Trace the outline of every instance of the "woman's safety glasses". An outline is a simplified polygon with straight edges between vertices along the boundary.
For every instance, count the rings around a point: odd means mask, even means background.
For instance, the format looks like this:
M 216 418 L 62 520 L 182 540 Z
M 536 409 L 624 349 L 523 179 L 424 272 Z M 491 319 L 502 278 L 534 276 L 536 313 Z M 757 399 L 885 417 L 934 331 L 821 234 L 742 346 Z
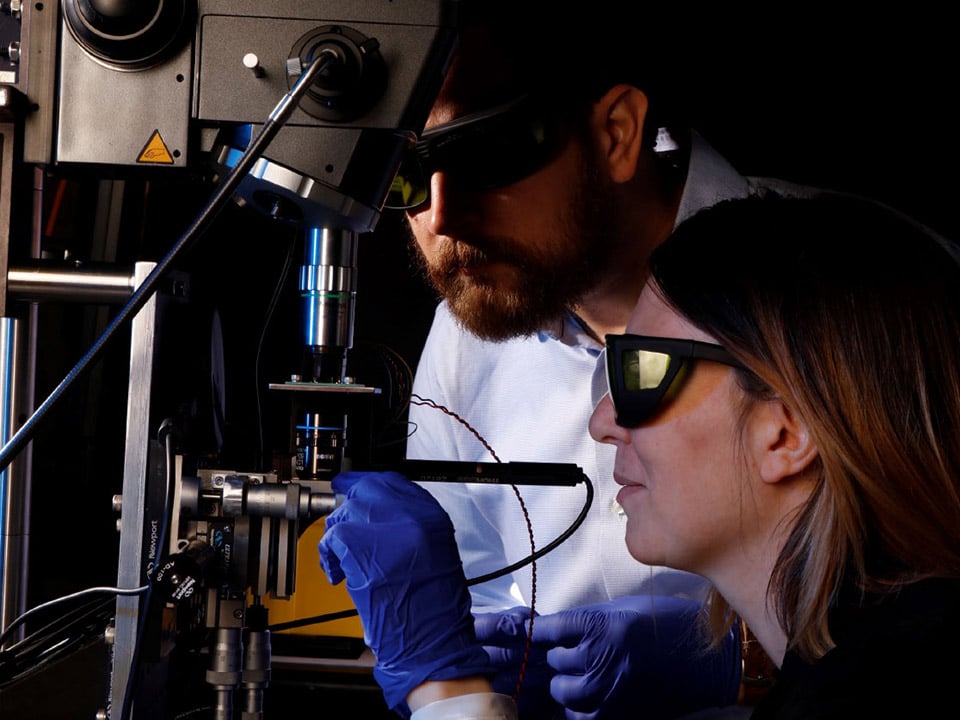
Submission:
M 468 115 L 424 131 L 421 140 L 408 149 L 384 205 L 390 209 L 413 209 L 429 201 L 430 180 L 433 173 L 441 171 L 461 190 L 482 191 L 506 186 L 524 178 L 541 168 L 553 157 L 559 146 L 557 124 L 528 95 L 509 103 Z
M 653 417 L 661 403 L 678 392 L 687 374 L 691 360 L 702 359 L 742 368 L 742 364 L 721 345 L 686 339 L 676 339 L 624 334 L 606 336 L 606 358 L 608 389 L 619 426 L 627 428 L 637 427 Z

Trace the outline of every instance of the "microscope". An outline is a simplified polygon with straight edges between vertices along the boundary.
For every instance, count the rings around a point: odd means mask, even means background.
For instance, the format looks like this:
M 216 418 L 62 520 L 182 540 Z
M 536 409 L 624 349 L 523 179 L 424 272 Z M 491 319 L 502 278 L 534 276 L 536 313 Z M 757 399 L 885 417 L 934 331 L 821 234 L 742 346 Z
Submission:
M 353 344 L 359 237 L 374 230 L 401 158 L 422 129 L 456 41 L 457 0 L 72 0 L 28 4 L 12 0 L 0 3 L 0 367 L 3 376 L 0 419 L 0 509 L 3 517 L 0 649 L 16 647 L 25 608 L 32 475 L 31 441 L 73 386 L 95 368 L 117 336 L 130 342 L 121 489 L 113 499 L 119 537 L 116 584 L 106 631 L 110 643 L 101 696 L 89 716 L 124 720 L 174 717 L 191 699 L 172 690 L 184 675 L 177 662 L 197 660 L 217 720 L 264 717 L 263 695 L 271 677 L 270 607 L 294 594 L 298 542 L 306 526 L 334 509 L 328 481 L 339 469 L 370 461 L 366 416 L 381 389 L 348 377 L 348 356 Z M 190 301 L 190 278 L 181 274 L 180 259 L 202 243 L 228 205 L 266 218 L 299 247 L 300 351 L 284 377 L 268 378 L 267 387 L 287 408 L 287 445 L 252 467 L 221 467 L 180 449 L 181 428 L 156 414 L 165 309 Z M 75 178 L 134 178 L 146 187 L 174 178 L 203 178 L 210 195 L 160 256 L 124 267 L 50 257 L 41 226 L 50 201 L 39 197 L 48 172 Z M 44 402 L 36 403 L 36 314 L 48 303 L 66 301 L 112 306 L 103 332 Z M 124 209 L 117 206 L 105 222 L 122 229 Z M 243 249 L 255 263 L 257 251 L 242 238 Z M 222 416 L 225 402 L 212 402 Z
M 0 491 L 0 716 L 54 718 L 52 709 L 20 699 L 16 685 L 36 677 L 35 667 L 78 658 L 91 676 L 73 690 L 63 716 L 126 720 L 166 720 L 205 713 L 216 720 L 261 720 L 269 715 L 265 699 L 279 661 L 298 667 L 322 659 L 370 671 L 356 614 L 342 586 L 297 588 L 323 574 L 314 553 L 322 518 L 336 507 L 329 480 L 343 469 L 379 469 L 374 417 L 388 395 L 409 393 L 409 385 L 388 374 L 388 390 L 358 374 L 354 341 L 361 237 L 375 230 L 400 162 L 422 130 L 458 38 L 458 0 L 71 0 L 33 4 L 0 0 Z M 72 606 L 27 603 L 31 561 L 31 501 L 53 497 L 45 516 L 60 510 L 69 532 L 54 560 L 76 565 L 75 539 L 87 530 L 56 482 L 100 486 L 113 472 L 103 437 L 123 436 L 108 444 L 121 480 L 110 505 L 118 539 L 114 582 L 71 594 Z M 585 479 L 574 465 L 406 462 L 392 466 L 420 482 L 576 485 Z M 37 332 L 49 307 L 93 306 L 89 346 L 55 383 L 43 379 L 46 366 L 66 352 Z M 48 439 L 45 431 L 95 372 L 114 392 L 89 396 L 84 412 L 99 430 L 88 446 Z M 229 349 L 224 338 L 270 320 L 282 297 L 297 320 L 283 342 L 258 339 L 255 351 Z M 268 306 L 228 316 L 218 310 L 259 301 L 261 264 L 286 254 Z M 238 406 L 227 376 L 250 355 L 256 401 Z M 93 204 L 89 258 L 70 250 L 79 232 L 64 219 L 71 203 L 77 216 Z M 188 382 L 177 369 L 191 361 L 200 368 Z M 521 562 L 531 562 L 563 541 L 561 536 Z M 65 340 L 76 330 L 68 320 L 54 340 Z M 258 365 L 265 345 L 272 351 L 273 366 Z M 37 695 L 57 697 L 41 684 Z M 183 324 L 196 331 L 184 341 Z M 401 364 L 385 355 L 382 366 Z

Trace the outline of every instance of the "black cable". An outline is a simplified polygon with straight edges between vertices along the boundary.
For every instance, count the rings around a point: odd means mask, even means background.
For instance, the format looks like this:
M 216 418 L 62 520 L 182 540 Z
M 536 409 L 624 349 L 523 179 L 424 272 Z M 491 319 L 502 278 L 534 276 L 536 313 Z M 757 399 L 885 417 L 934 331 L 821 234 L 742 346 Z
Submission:
M 260 385 L 260 364 L 263 348 L 270 323 L 276 309 L 292 265 L 296 245 L 295 238 L 292 238 L 287 251 L 282 268 L 267 308 L 256 348 L 254 370 L 256 414 L 258 441 L 256 460 L 258 467 L 263 461 L 265 452 L 264 446 L 263 418 Z
M 121 711 L 118 720 L 126 720 L 132 711 L 132 698 L 136 688 L 136 678 L 139 671 L 142 645 L 141 640 L 145 632 L 146 625 L 151 615 L 150 605 L 153 598 L 154 575 L 159 567 L 165 544 L 170 520 L 173 510 L 173 501 L 175 481 L 175 458 L 176 444 L 179 434 L 173 421 L 167 417 L 161 424 L 158 434 L 158 439 L 165 449 L 165 479 L 164 502 L 161 519 L 161 524 L 157 539 L 156 564 L 147 579 L 147 588 L 139 608 L 140 613 L 133 645 L 133 651 L 127 676 Z
M 271 632 L 275 632 L 304 626 L 305 625 L 318 624 L 345 618 L 356 616 L 358 611 L 354 608 L 306 618 L 274 624 L 267 627 Z
M 245 178 L 249 171 L 298 105 L 299 100 L 307 91 L 321 70 L 338 58 L 331 52 L 322 51 L 319 58 L 306 68 L 291 90 L 278 103 L 259 132 L 242 154 L 235 165 L 214 191 L 211 197 L 190 226 L 178 239 L 168 253 L 151 271 L 88 351 L 0 450 L 0 472 L 7 468 L 13 458 L 27 443 L 33 435 L 37 426 L 63 394 L 102 354 L 108 342 L 149 300 L 159 282 L 180 254 L 213 220 Z
M 507 575 L 533 562 L 551 551 L 561 544 L 575 532 L 584 521 L 593 501 L 594 491 L 592 484 L 588 477 L 583 475 L 587 495 L 581 511 L 569 528 L 548 544 L 519 561 L 503 568 L 467 581 L 468 586 L 479 584 Z
M 62 603 L 92 595 L 107 594 L 114 596 L 140 594 L 146 591 L 147 585 L 136 588 L 98 587 L 88 588 L 38 605 L 26 611 L 12 621 L 0 634 L 0 647 L 8 640 L 13 631 L 29 619 L 45 610 L 58 605 Z
M 594 494 L 594 488 L 588 477 L 584 474 L 583 478 L 586 491 L 586 497 L 582 509 L 571 525 L 555 539 L 535 552 L 510 565 L 490 573 L 467 580 L 467 585 L 472 586 L 498 578 L 511 573 L 528 565 L 550 552 L 571 536 L 583 523 L 592 505 Z M 327 614 L 309 617 L 269 626 L 271 631 L 288 629 L 321 623 L 357 615 L 357 609 L 351 609 Z
M 115 599 L 111 596 L 95 598 L 82 606 L 67 611 L 7 649 L 0 651 L 0 687 L 36 671 L 45 664 L 54 660 L 89 638 L 102 636 L 104 629 L 113 616 Z

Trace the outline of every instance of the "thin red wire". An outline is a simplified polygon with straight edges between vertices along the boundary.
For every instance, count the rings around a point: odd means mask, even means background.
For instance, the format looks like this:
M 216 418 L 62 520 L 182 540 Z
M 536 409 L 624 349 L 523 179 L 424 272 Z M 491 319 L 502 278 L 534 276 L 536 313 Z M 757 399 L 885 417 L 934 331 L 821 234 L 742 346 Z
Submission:
M 522 660 L 517 682 L 513 696 L 514 701 L 517 702 L 525 675 L 532 643 L 533 626 L 535 615 L 536 589 L 536 560 L 532 560 L 531 565 L 531 586 L 530 621 Z M 472 433 L 490 454 L 497 463 L 502 462 L 495 452 L 482 435 L 464 419 L 450 409 L 443 406 L 428 398 L 424 398 L 416 394 L 411 394 L 411 404 L 426 406 L 441 411 L 460 423 Z M 528 510 L 517 486 L 511 483 L 512 488 L 521 508 L 527 527 L 531 553 L 535 554 L 535 545 L 533 529 Z

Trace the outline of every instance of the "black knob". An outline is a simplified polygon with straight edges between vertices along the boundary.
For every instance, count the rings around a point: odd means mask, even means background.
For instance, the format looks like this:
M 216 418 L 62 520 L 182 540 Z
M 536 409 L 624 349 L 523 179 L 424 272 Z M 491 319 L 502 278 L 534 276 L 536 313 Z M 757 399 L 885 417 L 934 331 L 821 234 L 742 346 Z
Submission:
M 379 43 L 375 38 L 369 38 L 348 26 L 330 25 L 317 28 L 303 35 L 291 49 L 288 64 L 288 86 L 292 87 L 299 76 L 299 72 L 289 72 L 289 68 L 303 68 L 315 62 L 322 62 L 326 65 L 300 102 L 300 108 L 312 116 L 324 120 L 338 122 L 349 122 L 365 114 L 383 94 L 386 84 L 386 67 L 380 52 Z
M 106 64 L 122 69 L 142 69 L 159 63 L 182 46 L 182 42 L 188 37 L 193 11 L 190 0 L 64 0 L 63 5 L 65 22 L 72 36 L 88 53 Z

